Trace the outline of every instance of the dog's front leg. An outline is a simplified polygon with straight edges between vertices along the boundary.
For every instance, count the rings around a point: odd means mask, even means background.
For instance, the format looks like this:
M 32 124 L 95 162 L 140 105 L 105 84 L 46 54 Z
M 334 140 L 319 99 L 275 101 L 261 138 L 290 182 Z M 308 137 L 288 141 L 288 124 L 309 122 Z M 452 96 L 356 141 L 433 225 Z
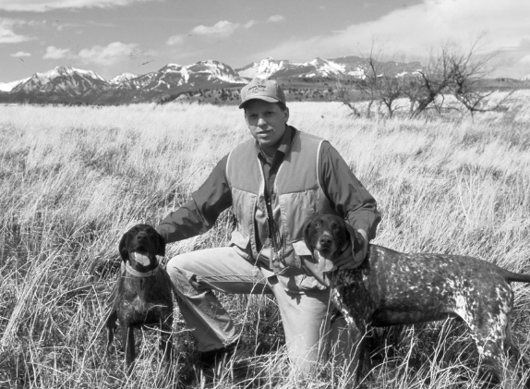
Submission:
M 163 323 L 161 318 L 160 330 L 161 328 L 160 343 L 160 348 L 163 353 L 163 357 L 165 362 L 169 363 L 172 358 L 172 350 L 173 348 L 171 335 L 172 329 L 172 317 L 166 319 Z
M 134 328 L 131 326 L 127 326 L 129 327 L 124 328 L 123 335 L 123 343 L 125 346 L 125 360 L 128 374 L 131 374 L 135 357 L 135 349 Z
M 106 353 L 108 354 L 110 351 L 111 344 L 113 343 L 114 338 L 114 334 L 117 327 L 116 325 L 117 317 L 117 313 L 116 309 L 113 308 L 106 321 L 107 335 L 107 342 Z

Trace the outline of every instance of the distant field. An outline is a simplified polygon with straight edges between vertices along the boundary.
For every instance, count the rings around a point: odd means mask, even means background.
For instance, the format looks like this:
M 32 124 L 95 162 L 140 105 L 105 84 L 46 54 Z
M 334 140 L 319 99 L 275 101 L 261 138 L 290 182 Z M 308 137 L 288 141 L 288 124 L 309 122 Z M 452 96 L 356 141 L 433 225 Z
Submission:
M 165 375 L 152 331 L 144 334 L 134 378 L 124 375 L 121 355 L 105 357 L 106 334 L 101 331 L 108 306 L 108 298 L 119 269 L 117 246 L 121 234 L 139 221 L 154 224 L 189 198 L 221 157 L 249 135 L 238 108 L 203 105 L 169 104 L 95 108 L 81 107 L 0 106 L 0 322 L 0 388 L 146 388 L 159 387 L 176 388 L 289 387 L 324 388 L 332 382 L 334 388 L 349 388 L 350 377 L 340 367 L 328 366 L 309 383 L 296 382 L 288 374 L 283 349 L 255 361 L 248 367 L 207 379 L 192 367 L 195 347 L 179 315 L 175 324 L 175 346 L 179 358 L 171 375 Z M 377 200 L 383 217 L 375 243 L 406 252 L 422 251 L 470 255 L 490 261 L 513 271 L 530 273 L 530 92 L 521 90 L 512 97 L 507 111 L 467 117 L 380 120 L 356 119 L 339 103 L 291 103 L 291 125 L 326 138 L 336 147 Z M 408 327 L 400 331 L 376 331 L 373 341 L 380 346 L 373 359 L 379 364 L 369 378 L 371 388 L 480 388 L 476 355 L 467 332 L 455 323 Z M 245 338 L 252 340 L 282 339 L 282 330 L 273 300 L 266 297 L 227 296 L 222 299 L 241 326 Z M 513 333 L 521 349 L 530 357 L 530 287 L 516 284 Z M 227 244 L 231 223 L 228 211 L 208 234 L 170 245 L 166 259 L 180 252 Z

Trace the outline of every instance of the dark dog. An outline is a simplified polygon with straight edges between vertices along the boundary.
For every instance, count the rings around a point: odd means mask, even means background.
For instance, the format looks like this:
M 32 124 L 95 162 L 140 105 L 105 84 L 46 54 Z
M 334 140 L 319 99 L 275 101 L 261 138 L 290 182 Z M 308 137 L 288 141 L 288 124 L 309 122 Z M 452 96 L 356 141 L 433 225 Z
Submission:
M 441 320 L 451 316 L 458 316 L 467 324 L 471 331 L 481 357 L 490 367 L 495 378 L 500 381 L 504 380 L 503 361 L 506 353 L 519 358 L 519 354 L 510 337 L 509 314 L 513 305 L 513 293 L 509 282 L 530 282 L 530 275 L 512 273 L 488 262 L 471 257 L 435 254 L 405 254 L 375 245 L 369 245 L 368 255 L 358 268 L 338 270 L 333 267 L 333 258 L 345 250 L 350 250 L 353 243 L 355 252 L 359 250 L 363 237 L 356 231 L 348 231 L 345 221 L 338 216 L 324 215 L 313 219 L 305 226 L 305 241 L 314 256 L 303 265 L 323 283 L 331 287 L 332 300 L 350 326 L 365 335 L 368 325 L 379 327 Z
M 159 264 L 156 255 L 165 256 L 165 241 L 150 225 L 139 224 L 130 229 L 122 238 L 119 244 L 119 252 L 123 261 L 122 272 L 115 290 L 114 301 L 111 312 L 106 322 L 106 326 L 108 330 L 108 349 L 112 343 L 118 319 L 122 328 L 122 337 L 125 350 L 127 368 L 130 373 L 135 356 L 134 328 L 144 325 L 158 325 L 162 332 L 161 336 L 160 347 L 164 353 L 164 358 L 168 363 L 171 358 L 172 343 L 170 337 L 173 319 L 173 299 L 171 289 L 171 284 L 168 274 Z

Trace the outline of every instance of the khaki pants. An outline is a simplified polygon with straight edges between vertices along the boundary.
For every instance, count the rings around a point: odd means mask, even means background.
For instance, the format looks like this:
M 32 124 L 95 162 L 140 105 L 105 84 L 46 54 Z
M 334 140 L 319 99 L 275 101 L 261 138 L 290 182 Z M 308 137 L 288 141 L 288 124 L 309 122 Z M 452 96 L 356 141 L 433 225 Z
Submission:
M 167 271 L 172 281 L 181 313 L 198 342 L 199 351 L 207 351 L 223 347 L 237 340 L 238 334 L 231 318 L 212 292 L 212 288 L 225 293 L 246 294 L 273 294 L 279 307 L 285 334 L 290 360 L 298 369 L 309 372 L 328 350 L 331 338 L 335 343 L 338 339 L 343 347 L 350 348 L 344 319 L 337 320 L 330 326 L 330 311 L 329 290 L 319 290 L 309 291 L 302 295 L 290 293 L 280 286 L 274 273 L 269 270 L 253 265 L 240 256 L 235 250 L 229 247 L 196 251 L 176 256 L 167 263 Z M 333 329 L 331 336 L 329 327 Z

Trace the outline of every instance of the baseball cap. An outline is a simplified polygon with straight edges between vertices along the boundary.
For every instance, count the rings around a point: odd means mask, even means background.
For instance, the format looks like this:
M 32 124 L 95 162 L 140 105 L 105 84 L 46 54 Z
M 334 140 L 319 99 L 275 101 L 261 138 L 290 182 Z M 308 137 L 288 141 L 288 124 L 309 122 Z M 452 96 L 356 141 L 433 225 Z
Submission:
M 271 103 L 275 103 L 280 102 L 285 104 L 286 100 L 284 92 L 275 80 L 262 79 L 258 78 L 255 78 L 242 88 L 240 93 L 241 97 L 241 103 L 239 104 L 239 108 L 243 108 L 248 101 L 254 99 L 259 99 Z

